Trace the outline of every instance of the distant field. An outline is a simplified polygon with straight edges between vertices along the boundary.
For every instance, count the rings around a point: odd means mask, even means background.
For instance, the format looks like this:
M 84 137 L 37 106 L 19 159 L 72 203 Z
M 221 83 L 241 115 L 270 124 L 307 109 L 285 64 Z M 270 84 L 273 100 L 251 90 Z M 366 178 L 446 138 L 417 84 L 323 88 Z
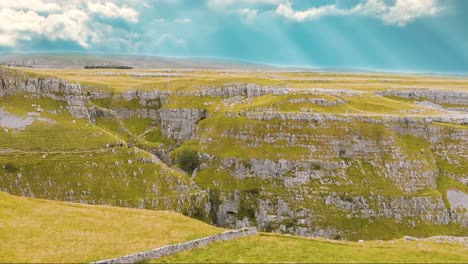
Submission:
M 87 262 L 124 255 L 129 253 L 147 250 L 164 245 L 186 241 L 221 232 L 223 230 L 173 212 L 130 209 L 101 206 L 91 206 L 18 197 L 0 192 L 0 263 L 15 262 L 45 263 L 56 262 Z
M 418 75 L 403 75 L 375 73 L 356 73 L 300 72 L 254 71 L 194 70 L 182 70 L 172 69 L 158 70 L 136 69 L 127 70 L 105 69 L 60 69 L 20 68 L 20 70 L 36 74 L 52 76 L 87 85 L 92 89 L 119 92 L 127 90 L 149 90 L 153 89 L 170 90 L 187 90 L 196 89 L 204 86 L 237 82 L 252 83 L 260 85 L 285 86 L 293 88 L 313 88 L 350 89 L 368 91 L 373 91 L 394 88 L 432 88 L 454 90 L 465 90 L 468 85 L 468 78 Z M 141 77 L 129 76 L 128 73 L 142 73 L 160 73 L 164 75 L 157 77 L 151 76 Z M 107 75 L 107 73 L 117 73 L 117 75 Z M 165 74 L 172 74 L 175 76 L 164 76 Z
M 194 249 L 190 251 L 151 261 L 151 263 L 296 263 L 300 262 L 305 263 L 378 263 L 393 263 L 397 262 L 420 263 L 446 263 L 453 262 L 468 263 L 468 248 L 460 244 L 451 244 L 445 241 L 439 244 L 434 241 L 409 241 L 401 240 L 380 242 L 376 241 L 367 241 L 363 243 L 330 241 L 318 239 L 309 239 L 291 236 L 261 234 L 256 236 L 242 238 L 226 242 L 218 242 L 211 244 L 206 247 Z

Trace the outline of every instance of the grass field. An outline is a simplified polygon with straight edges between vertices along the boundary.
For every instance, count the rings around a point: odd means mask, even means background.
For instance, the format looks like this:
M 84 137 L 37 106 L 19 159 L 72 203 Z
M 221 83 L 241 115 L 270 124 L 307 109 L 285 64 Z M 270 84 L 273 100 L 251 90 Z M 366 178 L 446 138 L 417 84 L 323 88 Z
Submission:
M 18 197 L 0 192 L 0 262 L 5 263 L 16 262 L 43 263 L 60 262 L 87 262 L 124 255 L 129 253 L 147 250 L 169 244 L 186 241 L 221 232 L 223 230 L 173 212 L 118 208 L 102 206 L 92 206 Z
M 438 243 L 434 241 L 412 241 L 398 240 L 381 242 L 377 241 L 367 241 L 363 243 L 353 242 L 343 242 L 315 239 L 310 239 L 290 236 L 267 234 L 262 234 L 251 237 L 247 237 L 225 242 L 217 242 L 207 246 L 156 260 L 152 260 L 151 263 L 301 263 L 393 263 L 397 262 L 416 263 L 446 263 L 453 262 L 464 263 L 468 262 L 468 248 L 460 244 L 451 244 L 447 242 Z
M 308 88 L 315 87 L 335 89 L 346 88 L 360 90 L 373 91 L 391 88 L 414 88 L 418 87 L 457 90 L 465 90 L 468 83 L 468 78 L 418 75 L 402 75 L 377 73 L 373 74 L 354 73 L 300 72 L 254 71 L 221 71 L 199 70 L 187 72 L 183 70 L 151 70 L 135 69 L 131 70 L 99 69 L 86 70 L 82 69 L 62 69 L 18 68 L 29 73 L 51 76 L 68 80 L 72 82 L 77 82 L 94 89 L 107 91 L 120 92 L 130 89 L 146 90 L 161 89 L 173 91 L 178 90 L 190 90 L 209 85 L 218 85 L 226 83 L 239 82 L 251 83 L 262 85 L 287 86 L 293 88 Z M 133 72 L 164 73 L 173 73 L 177 76 L 169 77 L 137 77 L 126 75 Z M 100 75 L 104 72 L 118 73 L 118 75 Z

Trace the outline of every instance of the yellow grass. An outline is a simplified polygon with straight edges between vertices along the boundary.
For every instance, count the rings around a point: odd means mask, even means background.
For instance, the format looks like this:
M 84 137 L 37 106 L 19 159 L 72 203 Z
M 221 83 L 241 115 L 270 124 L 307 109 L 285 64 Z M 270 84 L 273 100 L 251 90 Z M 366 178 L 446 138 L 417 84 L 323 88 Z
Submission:
M 216 71 L 198 70 L 194 71 L 178 70 L 158 70 L 136 69 L 127 70 L 105 69 L 94 69 L 90 70 L 80 69 L 38 69 L 20 68 L 20 70 L 36 74 L 52 76 L 87 85 L 96 89 L 118 92 L 134 89 L 142 90 L 161 89 L 169 90 L 188 89 L 195 89 L 200 86 L 233 82 L 245 82 L 270 85 L 279 85 L 294 88 L 316 88 L 339 89 L 350 89 L 368 91 L 384 90 L 391 88 L 399 89 L 416 88 L 432 88 L 454 90 L 468 90 L 468 78 L 438 76 L 391 74 L 333 73 L 305 72 L 248 71 Z M 151 72 L 174 73 L 180 75 L 175 77 L 135 77 L 123 75 L 109 76 L 96 74 L 104 72 L 124 73 L 129 72 Z
M 102 206 L 92 206 L 19 197 L 0 192 L 0 262 L 35 262 L 87 262 L 124 255 L 135 252 L 147 250 L 164 245 L 186 241 L 221 232 L 223 230 L 173 212 L 131 209 Z

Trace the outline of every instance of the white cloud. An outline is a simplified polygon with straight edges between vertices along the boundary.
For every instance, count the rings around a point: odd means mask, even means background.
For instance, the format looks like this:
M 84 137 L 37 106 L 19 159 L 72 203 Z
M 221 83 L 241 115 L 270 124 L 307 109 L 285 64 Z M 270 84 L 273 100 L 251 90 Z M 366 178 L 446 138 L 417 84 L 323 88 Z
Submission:
M 100 15 L 111 18 L 120 18 L 128 21 L 134 23 L 138 22 L 138 12 L 137 12 L 132 8 L 131 8 L 126 5 L 124 5 L 120 7 L 111 2 L 101 3 L 97 3 L 89 2 L 88 5 L 88 10 L 92 13 L 100 14 Z
M 319 6 L 300 11 L 294 10 L 290 2 L 279 4 L 276 9 L 276 13 L 281 16 L 296 21 L 301 21 L 319 18 L 325 16 L 349 16 L 353 15 L 373 17 L 382 20 L 384 24 L 400 26 L 404 26 L 412 22 L 418 18 L 438 15 L 443 9 L 437 0 L 396 0 L 391 3 L 385 0 L 364 0 L 363 2 L 351 8 L 347 9 L 340 8 L 335 4 Z
M 61 8 L 58 4 L 54 3 L 50 3 L 44 2 L 40 0 L 7 0 L 5 1 L 1 1 L 0 3 L 0 7 L 1 9 L 5 8 L 18 9 L 29 10 L 43 12 L 57 11 L 61 10 Z
M 107 2 L 100 0 L 87 1 L 83 0 L 60 0 L 52 2 L 49 0 L 23 0 L 19 1 L 0 1 L 0 46 L 14 47 L 19 41 L 31 39 L 34 37 L 43 37 L 52 41 L 61 40 L 70 40 L 85 48 L 89 47 L 91 43 L 95 43 L 100 40 L 112 37 L 112 27 L 107 31 L 102 31 L 92 25 L 98 23 L 93 19 L 98 16 L 121 19 L 134 23 L 138 21 L 138 12 L 125 4 L 119 5 L 119 1 Z
M 68 10 L 62 13 L 53 14 L 46 16 L 41 16 L 35 12 L 31 11 L 15 10 L 9 8 L 5 8 L 0 10 L 0 31 L 2 35 L 2 40 L 0 43 L 4 46 L 11 46 L 15 45 L 16 41 L 21 39 L 30 38 L 30 35 L 42 35 L 53 41 L 58 39 L 67 40 L 71 40 L 76 42 L 83 47 L 87 47 L 88 34 L 85 23 L 89 18 L 85 12 L 76 9 Z
M 185 24 L 190 23 L 193 21 L 189 18 L 178 18 L 173 21 L 176 23 Z
M 278 5 L 278 4 L 286 2 L 288 0 L 207 0 L 207 3 L 209 7 L 216 8 L 223 8 L 235 6 L 250 7 L 261 4 L 266 5 Z
M 87 27 L 86 23 L 89 19 L 88 15 L 83 11 L 75 9 L 67 10 L 63 13 L 48 15 L 44 21 L 41 25 L 41 31 L 40 33 L 46 36 L 51 40 L 54 41 L 58 39 L 65 40 L 71 40 L 77 42 L 80 46 L 84 47 L 88 47 L 88 39 L 91 37 L 92 33 Z
M 290 2 L 279 5 L 276 10 L 276 13 L 282 16 L 292 20 L 301 21 L 308 19 L 314 19 L 326 15 L 336 15 L 343 14 L 343 15 L 348 11 L 339 9 L 334 5 L 326 5 L 318 7 L 311 8 L 303 11 L 294 11 Z
M 247 8 L 244 8 L 236 10 L 236 13 L 240 14 L 242 16 L 242 20 L 246 23 L 248 23 L 253 20 L 256 16 L 258 11 L 254 9 Z
M 389 8 L 387 12 L 383 14 L 382 19 L 385 23 L 390 24 L 396 24 L 400 26 L 404 26 L 406 24 L 411 22 L 420 17 L 424 17 L 433 16 L 438 14 L 442 11 L 442 7 L 439 6 L 436 0 L 398 0 L 395 5 Z
M 41 25 L 44 21 L 46 19 L 42 17 L 31 11 L 26 12 L 21 10 L 19 11 L 8 8 L 4 8 L 0 10 L 0 45 L 5 46 L 14 46 L 17 40 L 26 38 L 29 34 L 24 34 L 25 32 L 29 33 L 40 33 L 41 29 Z

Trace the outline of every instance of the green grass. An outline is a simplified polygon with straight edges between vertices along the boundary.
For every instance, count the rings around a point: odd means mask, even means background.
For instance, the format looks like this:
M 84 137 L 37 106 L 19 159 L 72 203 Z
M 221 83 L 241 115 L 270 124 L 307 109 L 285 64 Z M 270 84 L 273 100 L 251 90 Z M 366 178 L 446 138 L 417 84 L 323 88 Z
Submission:
M 165 245 L 186 241 L 218 233 L 223 230 L 173 212 L 163 211 L 129 209 L 101 206 L 93 206 L 50 201 L 19 197 L 0 192 L 0 262 L 4 263 L 16 262 L 25 263 L 78 262 L 82 263 L 120 256 L 136 252 L 147 250 Z
M 152 119 L 148 118 L 139 118 L 134 116 L 134 117 L 129 118 L 121 120 L 125 126 L 125 127 L 132 135 L 139 136 L 145 133 L 145 131 L 153 126 L 154 122 Z
M 343 236 L 341 238 L 348 240 L 356 241 L 360 239 L 371 240 L 378 240 L 376 239 L 388 240 L 402 237 L 406 235 L 418 237 L 425 237 L 441 235 L 463 236 L 468 233 L 468 229 L 458 224 L 436 225 L 414 219 L 404 218 L 399 223 L 396 219 L 382 218 L 375 218 L 375 217 L 367 219 L 359 217 L 348 218 L 344 213 L 332 209 L 321 213 L 324 218 L 316 222 L 316 226 L 325 228 L 330 226 L 342 231 Z M 415 223 L 414 226 L 408 223 L 412 222 Z
M 65 200 L 69 199 L 123 206 L 140 206 L 148 208 L 182 208 L 186 213 L 188 203 L 178 204 L 178 196 L 193 193 L 199 190 L 187 176 L 158 163 L 141 162 L 151 157 L 148 151 L 167 151 L 175 164 L 180 153 L 191 150 L 215 156 L 193 179 L 197 185 L 211 192 L 215 207 L 233 192 L 238 190 L 241 197 L 237 217 L 254 220 L 259 198 L 274 203 L 281 199 L 287 203 L 292 211 L 308 209 L 313 218 L 313 227 L 333 227 L 343 232 L 343 239 L 382 238 L 389 239 L 405 235 L 466 234 L 466 230 L 454 225 L 436 226 L 419 221 L 414 229 L 409 223 L 412 219 L 403 219 L 400 224 L 393 219 L 365 219 L 357 214 L 349 218 L 349 211 L 323 204 L 324 196 L 332 194 L 350 200 L 359 195 L 369 199 L 370 207 L 375 207 L 375 196 L 395 197 L 408 196 L 443 198 L 446 204 L 446 191 L 452 188 L 468 192 L 458 180 L 466 176 L 466 143 L 458 138 L 468 126 L 441 123 L 421 124 L 421 131 L 440 131 L 440 136 L 425 139 L 402 132 L 407 128 L 413 129 L 410 124 L 383 123 L 360 121 L 355 115 L 377 121 L 383 121 L 382 116 L 413 116 L 420 117 L 444 114 L 399 98 L 375 96 L 374 92 L 391 88 L 406 89 L 410 86 L 428 86 L 452 90 L 466 89 L 468 79 L 437 78 L 426 76 L 400 76 L 380 74 L 289 73 L 273 72 L 228 72 L 208 71 L 178 72 L 182 76 L 172 77 L 99 76 L 95 74 L 105 70 L 61 70 L 27 69 L 28 74 L 13 71 L 9 73 L 24 78 L 29 74 L 55 76 L 84 84 L 87 91 L 97 90 L 109 92 L 113 98 L 92 100 L 89 105 L 110 111 L 122 108 L 130 110 L 169 108 L 194 108 L 206 110 L 208 116 L 197 124 L 195 139 L 181 142 L 163 137 L 158 119 L 128 118 L 97 118 L 95 124 L 69 116 L 65 108 L 65 102 L 23 94 L 0 98 L 0 106 L 10 112 L 23 117 L 41 105 L 41 116 L 53 120 L 54 124 L 35 122 L 24 130 L 0 131 L 0 187 L 13 193 Z M 252 177 L 237 179 L 230 174 L 230 168 L 221 169 L 220 159 L 237 158 L 248 168 L 251 159 L 260 159 L 297 161 L 306 160 L 318 167 L 311 169 L 321 177 L 312 177 L 306 184 L 296 183 L 286 187 L 286 181 L 295 176 L 293 170 L 283 175 L 270 175 L 275 179 L 263 180 Z M 312 94 L 265 95 L 252 98 L 243 98 L 234 105 L 225 105 L 227 97 L 195 97 L 197 91 L 216 87 L 221 90 L 227 83 L 250 83 L 295 88 L 352 89 L 362 91 L 358 95 L 334 94 Z M 250 112 L 266 110 L 278 113 L 292 114 L 300 112 L 328 114 L 347 120 L 333 121 L 256 120 L 245 117 Z M 141 105 L 138 99 L 127 101 L 119 98 L 119 93 L 131 90 L 169 90 L 170 95 L 162 106 L 158 101 L 149 102 L 150 106 Z M 409 160 L 411 169 L 398 169 L 398 178 L 393 178 L 386 165 Z M 429 171 L 438 171 L 437 187 L 431 182 L 418 181 L 418 175 Z M 323 106 L 313 103 L 313 99 L 323 99 L 329 102 L 343 101 L 343 105 Z M 289 227 L 300 226 L 291 218 L 279 223 Z M 413 191 L 404 191 L 406 182 L 414 183 L 419 184 Z M 358 146 L 359 141 L 368 143 L 376 152 Z M 107 147 L 121 141 L 124 147 Z M 108 70 L 115 72 L 144 71 L 135 69 L 130 71 Z M 127 148 L 127 143 L 135 144 L 136 148 Z M 240 115 L 230 118 L 225 114 Z M 309 99 L 298 103 L 296 99 Z M 49 111 L 61 111 L 55 115 Z
M 95 123 L 96 126 L 102 128 L 102 129 L 110 134 L 115 135 L 119 140 L 123 141 L 127 141 L 131 138 L 131 134 L 126 128 L 123 122 L 119 119 L 115 117 L 111 117 L 113 118 L 96 118 Z
M 378 193 L 382 195 L 389 196 L 400 196 L 405 195 L 405 192 L 398 186 L 390 178 L 386 177 L 382 171 L 379 167 L 373 165 L 366 161 L 362 162 L 358 160 L 354 160 L 351 165 L 346 172 L 347 177 L 351 180 L 351 184 L 334 188 L 342 192 L 348 192 L 355 195 L 363 195 L 368 196 L 372 193 Z
M 0 97 L 0 106 L 10 113 L 23 117 L 29 112 L 35 112 L 39 107 L 44 110 L 39 114 L 44 118 L 50 119 L 53 123 L 36 121 L 22 130 L 8 130 L 0 129 L 0 184 L 4 190 L 14 193 L 51 199 L 85 201 L 124 206 L 140 206 L 152 208 L 175 208 L 177 204 L 177 195 L 187 194 L 189 190 L 179 191 L 177 186 L 190 186 L 189 180 L 161 163 L 148 163 L 152 158 L 148 152 L 115 143 L 131 141 L 140 142 L 138 135 L 143 134 L 147 128 L 152 126 L 152 120 L 135 118 L 121 120 L 117 118 L 98 118 L 95 124 L 71 116 L 64 107 L 64 103 L 43 97 L 35 98 L 27 95 Z M 164 207 L 162 202 L 158 205 L 151 205 L 151 199 L 168 199 Z M 150 199 L 144 204 L 141 199 Z M 12 166 L 4 168 L 8 163 Z
M 204 247 L 151 261 L 151 263 L 357 263 L 392 263 L 396 262 L 411 263 L 447 263 L 451 262 L 466 263 L 468 259 L 468 251 L 465 246 L 458 244 L 453 245 L 448 243 L 437 244 L 433 241 L 409 241 L 401 240 L 380 242 L 376 241 L 367 241 L 363 243 L 331 241 L 316 239 L 309 239 L 290 236 L 260 234 L 255 236 L 242 238 L 226 242 L 217 242 Z
M 143 137 L 146 141 L 156 143 L 165 143 L 170 144 L 170 140 L 164 137 L 160 129 L 156 127 L 155 127 L 148 131 L 149 132 L 144 133 Z
M 199 171 L 194 179 L 197 184 L 205 188 L 216 189 L 220 189 L 224 191 L 233 191 L 238 190 L 242 191 L 247 190 L 253 190 L 257 189 L 264 184 L 268 186 L 268 182 L 258 179 L 254 177 L 249 178 L 240 180 L 233 177 L 227 171 L 223 170 L 215 171 L 217 170 L 211 169 L 204 169 Z
M 0 128 L 0 148 L 6 148 L 24 151 L 70 151 L 74 150 L 78 151 L 83 150 L 101 149 L 108 143 L 114 143 L 117 139 L 115 136 L 104 131 L 82 119 L 73 118 L 67 111 L 63 102 L 57 101 L 47 98 L 33 98 L 28 96 L 16 95 L 14 96 L 0 97 L 0 106 L 3 106 L 6 111 L 24 118 L 28 112 L 36 112 L 39 107 L 43 110 L 40 114 L 41 117 L 51 120 L 51 122 L 44 122 L 36 121 L 31 125 L 22 130 L 11 130 L 7 132 Z M 51 111 L 59 111 L 52 115 Z
M 71 196 L 75 200 L 85 200 L 115 205 L 120 201 L 125 201 L 134 206 L 139 206 L 140 199 L 173 196 L 174 203 L 177 195 L 185 193 L 177 190 L 177 185 L 189 185 L 189 180 L 176 172 L 169 169 L 161 163 L 145 163 L 141 161 L 152 159 L 147 153 L 125 148 L 115 148 L 95 152 L 45 153 L 12 153 L 0 155 L 0 165 L 11 164 L 16 168 L 14 172 L 0 168 L 0 184 L 10 192 L 17 194 L 23 193 L 43 198 L 64 200 L 68 200 Z M 69 195 L 70 191 L 74 195 Z

